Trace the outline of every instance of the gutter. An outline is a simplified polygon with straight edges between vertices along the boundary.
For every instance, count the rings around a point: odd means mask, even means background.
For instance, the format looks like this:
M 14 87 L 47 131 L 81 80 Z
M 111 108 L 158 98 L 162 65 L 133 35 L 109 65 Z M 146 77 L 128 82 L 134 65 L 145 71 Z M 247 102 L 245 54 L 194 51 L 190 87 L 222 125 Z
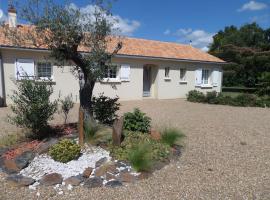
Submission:
M 225 62 L 221 62 L 207 61 L 200 60 L 182 59 L 172 58 L 158 57 L 150 56 L 132 55 L 120 54 L 116 54 L 115 57 L 120 58 L 126 58 L 141 59 L 154 60 L 169 61 L 184 62 L 197 63 L 212 64 L 216 64 L 225 65 L 229 63 Z M 15 47 L 10 46 L 0 45 L 0 49 L 4 49 L 15 50 L 23 51 L 40 52 L 45 52 L 49 53 L 51 51 L 45 48 L 36 48 L 18 47 L 13 46 Z M 81 51 L 81 53 L 85 54 L 89 53 L 85 51 Z
M 0 105 L 0 107 L 2 106 L 6 106 L 6 96 L 5 87 L 4 72 L 3 61 L 2 56 L 0 51 L 0 77 L 1 75 L 0 79 L 1 81 L 0 85 L 2 85 L 2 91 L 3 105 Z M 1 99 L 1 94 L 0 97 Z

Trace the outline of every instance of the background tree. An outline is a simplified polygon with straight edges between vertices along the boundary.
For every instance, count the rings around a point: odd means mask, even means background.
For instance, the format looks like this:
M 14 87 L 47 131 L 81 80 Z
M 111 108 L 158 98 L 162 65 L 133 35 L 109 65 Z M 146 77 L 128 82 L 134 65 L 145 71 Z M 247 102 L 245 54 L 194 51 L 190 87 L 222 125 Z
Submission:
M 224 66 L 224 86 L 236 86 L 257 87 L 260 81 L 260 78 L 264 72 L 270 72 L 270 28 L 266 30 L 262 29 L 257 23 L 251 23 L 238 28 L 234 26 L 225 27 L 225 29 L 220 31 L 214 36 L 214 40 L 210 47 L 209 53 L 218 57 L 232 64 Z
M 106 70 L 112 67 L 111 60 L 114 55 L 119 51 L 122 45 L 119 37 L 113 36 L 114 32 L 113 26 L 115 22 L 112 17 L 111 8 L 111 2 L 102 0 L 97 0 L 93 1 L 94 11 L 87 13 L 82 13 L 79 8 L 74 6 L 57 4 L 55 0 L 28 0 L 23 6 L 18 8 L 18 13 L 22 20 L 27 22 L 30 26 L 18 28 L 10 28 L 4 25 L 6 36 L 12 39 L 13 43 L 21 45 L 21 46 L 30 44 L 36 47 L 43 48 L 48 48 L 50 51 L 50 56 L 56 61 L 58 66 L 64 66 L 67 62 L 74 65 L 72 72 L 80 78 L 80 104 L 86 116 L 92 116 L 92 94 L 96 81 L 104 78 Z M 114 46 L 111 45 L 113 42 Z

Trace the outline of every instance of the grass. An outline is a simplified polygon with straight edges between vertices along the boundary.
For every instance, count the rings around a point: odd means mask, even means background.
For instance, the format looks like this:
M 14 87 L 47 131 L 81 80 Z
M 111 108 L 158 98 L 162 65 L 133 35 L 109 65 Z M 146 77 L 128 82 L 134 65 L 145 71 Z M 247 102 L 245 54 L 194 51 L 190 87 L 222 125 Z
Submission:
M 7 135 L 0 138 L 0 148 L 3 148 L 12 146 L 18 144 L 18 143 L 23 141 L 26 140 L 25 135 L 22 133 L 14 133 Z
M 244 94 L 240 92 L 222 92 L 221 94 L 225 96 L 236 97 L 239 95 Z
M 178 144 L 178 143 L 181 139 L 185 137 L 185 135 L 179 130 L 175 128 L 166 128 L 162 131 L 161 140 L 162 142 L 172 147 L 173 145 Z

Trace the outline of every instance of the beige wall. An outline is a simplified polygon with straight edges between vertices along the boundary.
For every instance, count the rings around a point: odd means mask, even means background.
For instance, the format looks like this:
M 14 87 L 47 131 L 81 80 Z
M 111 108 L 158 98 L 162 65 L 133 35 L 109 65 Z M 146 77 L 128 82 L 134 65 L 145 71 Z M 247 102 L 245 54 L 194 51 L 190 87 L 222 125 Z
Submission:
M 97 82 L 94 91 L 94 95 L 104 92 L 105 95 L 113 97 L 117 95 L 119 96 L 121 100 L 138 100 L 143 99 L 142 95 L 143 91 L 143 67 L 145 64 L 149 64 L 153 65 L 152 70 L 152 86 L 151 90 L 152 98 L 164 99 L 177 98 L 185 98 L 188 91 L 195 89 L 195 70 L 198 68 L 208 67 L 212 69 L 217 67 L 221 69 L 219 66 L 211 64 L 199 64 L 184 62 L 163 61 L 129 58 L 115 58 L 112 63 L 121 64 L 128 64 L 131 66 L 130 81 L 128 82 L 111 83 Z M 3 63 L 3 68 L 5 80 L 5 85 L 7 100 L 6 98 L 7 104 L 11 103 L 9 96 L 12 94 L 12 90 L 16 89 L 14 84 L 11 79 L 15 79 L 15 63 L 16 59 L 33 59 L 36 61 L 46 59 L 47 54 L 43 52 L 26 51 L 16 50 L 1 50 L 1 52 Z M 53 69 L 53 79 L 55 82 L 54 89 L 54 93 L 52 96 L 52 100 L 72 94 L 74 100 L 78 102 L 79 100 L 79 84 L 77 80 L 70 71 L 70 67 L 68 66 L 61 68 L 54 66 Z M 179 73 L 180 67 L 183 67 L 187 69 L 187 84 L 179 84 L 180 78 Z M 164 71 L 166 66 L 171 68 L 170 75 L 171 81 L 164 81 Z M 207 89 L 202 89 L 198 88 L 198 90 L 207 91 L 217 90 L 219 93 L 221 84 L 221 79 L 218 87 Z

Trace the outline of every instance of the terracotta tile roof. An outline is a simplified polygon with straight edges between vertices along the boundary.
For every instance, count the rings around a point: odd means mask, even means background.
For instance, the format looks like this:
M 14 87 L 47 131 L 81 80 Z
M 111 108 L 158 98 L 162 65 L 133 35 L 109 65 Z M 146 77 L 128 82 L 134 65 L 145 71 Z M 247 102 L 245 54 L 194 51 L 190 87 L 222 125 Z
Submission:
M 118 53 L 119 55 L 134 56 L 138 56 L 160 58 L 172 59 L 187 60 L 199 61 L 210 62 L 216 62 L 223 63 L 224 61 L 216 57 L 202 51 L 189 45 L 185 45 L 177 43 L 164 42 L 151 40 L 142 39 L 134 38 L 124 37 L 120 39 L 122 40 L 123 45 L 122 49 Z M 0 28 L 0 46 L 5 47 L 16 47 L 11 40 L 6 37 Z M 30 41 L 20 44 L 19 48 L 37 48 L 37 47 L 32 45 Z M 109 45 L 109 49 L 113 49 L 117 43 L 117 39 L 114 37 Z M 27 32 L 30 28 L 26 26 L 20 26 L 19 28 L 23 31 Z M 85 47 L 82 46 L 78 49 L 81 51 L 90 51 Z M 38 47 L 40 49 L 45 49 L 48 47 L 42 45 Z

